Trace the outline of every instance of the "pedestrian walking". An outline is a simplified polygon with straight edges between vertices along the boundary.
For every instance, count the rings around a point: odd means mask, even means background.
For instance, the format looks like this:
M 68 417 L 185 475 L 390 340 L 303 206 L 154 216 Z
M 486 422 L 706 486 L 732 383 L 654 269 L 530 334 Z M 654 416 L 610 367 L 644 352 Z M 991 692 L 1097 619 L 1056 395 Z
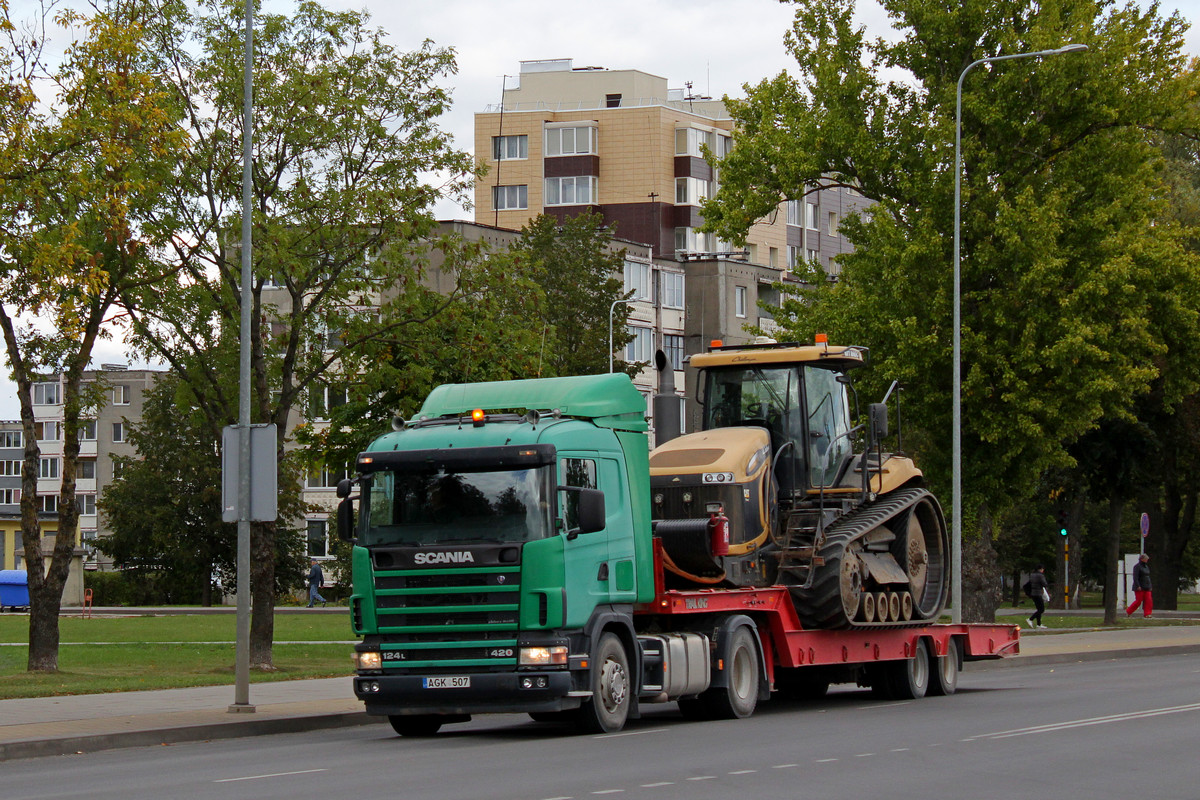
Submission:
M 1036 610 L 1027 620 L 1031 628 L 1046 628 L 1047 626 L 1041 624 L 1046 602 L 1049 600 L 1049 586 L 1044 573 L 1044 565 L 1038 565 L 1030 577 L 1028 583 L 1029 589 L 1028 594 L 1033 601 Z
M 1153 603 L 1152 598 L 1152 587 L 1148 564 L 1149 556 L 1143 553 L 1134 567 L 1132 573 L 1133 588 L 1135 596 L 1134 602 L 1126 608 L 1126 615 L 1130 617 L 1140 605 L 1143 609 L 1144 618 L 1152 618 Z
M 319 591 L 323 586 L 323 573 L 317 560 L 312 558 L 311 565 L 307 580 L 308 582 L 308 601 L 307 608 L 313 608 L 315 602 L 320 602 L 324 608 L 326 601 Z

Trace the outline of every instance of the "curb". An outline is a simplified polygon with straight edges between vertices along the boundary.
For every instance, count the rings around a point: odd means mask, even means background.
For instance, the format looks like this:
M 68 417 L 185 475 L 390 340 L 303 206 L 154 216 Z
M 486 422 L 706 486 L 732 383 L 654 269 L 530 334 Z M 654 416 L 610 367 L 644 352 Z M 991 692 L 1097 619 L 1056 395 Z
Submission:
M 7 760 L 88 753 L 121 748 L 149 746 L 167 746 L 181 743 L 300 732 L 383 723 L 383 718 L 369 716 L 364 712 L 334 713 L 271 719 L 231 721 L 136 731 L 0 743 L 0 763 Z
M 1141 650 L 1126 649 L 1102 650 L 1087 652 L 1051 653 L 1028 655 L 1019 654 L 1013 657 L 990 660 L 973 661 L 963 665 L 964 669 L 969 666 L 972 671 L 981 671 L 1032 666 L 1042 666 L 1150 657 L 1200 654 L 1200 644 L 1158 646 Z

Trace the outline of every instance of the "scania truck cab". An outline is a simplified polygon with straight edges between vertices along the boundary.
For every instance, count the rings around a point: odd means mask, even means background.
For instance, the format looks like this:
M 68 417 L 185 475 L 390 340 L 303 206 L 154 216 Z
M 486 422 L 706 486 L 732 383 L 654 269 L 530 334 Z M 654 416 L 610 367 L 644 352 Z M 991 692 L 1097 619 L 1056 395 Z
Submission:
M 357 646 L 355 692 L 370 714 L 386 715 L 398 733 L 421 734 L 481 712 L 520 711 L 540 716 L 575 715 L 586 729 L 609 730 L 622 726 L 641 676 L 631 609 L 654 596 L 647 480 L 648 462 L 644 398 L 624 375 L 440 386 L 428 398 L 415 419 L 378 438 L 357 459 L 357 497 L 349 480 L 341 485 L 340 530 L 354 532 L 352 622 L 363 641 Z

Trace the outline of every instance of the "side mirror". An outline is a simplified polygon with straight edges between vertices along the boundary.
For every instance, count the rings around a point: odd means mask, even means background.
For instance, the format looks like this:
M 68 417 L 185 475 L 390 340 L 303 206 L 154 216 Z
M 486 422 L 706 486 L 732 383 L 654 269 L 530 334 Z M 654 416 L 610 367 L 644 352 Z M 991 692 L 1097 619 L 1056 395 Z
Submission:
M 570 540 L 576 538 L 579 534 L 596 532 L 604 529 L 606 525 L 606 511 L 604 494 L 601 490 L 577 487 L 558 486 L 559 490 L 573 493 L 577 495 L 576 513 L 578 526 L 569 530 L 566 537 Z
M 340 539 L 353 544 L 357 539 L 354 535 L 355 527 L 355 518 L 353 504 L 353 499 L 348 496 L 344 496 L 337 508 L 337 534 Z M 349 484 L 349 480 L 342 480 L 337 488 L 340 497 L 343 483 Z
M 879 442 L 888 435 L 888 411 L 886 403 L 873 403 L 868 406 L 868 412 L 872 433 L 872 437 L 875 442 Z
M 336 496 L 340 499 L 348 498 L 352 490 L 353 483 L 351 479 L 347 478 L 343 478 L 337 483 L 336 490 Z

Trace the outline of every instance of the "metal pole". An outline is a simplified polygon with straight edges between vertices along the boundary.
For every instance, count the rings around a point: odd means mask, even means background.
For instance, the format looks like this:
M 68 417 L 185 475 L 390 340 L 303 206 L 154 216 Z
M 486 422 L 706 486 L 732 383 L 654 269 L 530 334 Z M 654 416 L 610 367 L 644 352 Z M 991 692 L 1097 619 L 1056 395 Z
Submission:
M 250 471 L 251 398 L 250 343 L 251 338 L 252 222 L 253 97 L 252 92 L 254 0 L 246 0 L 245 23 L 244 102 L 243 127 L 242 268 L 241 285 L 239 404 L 239 462 L 238 511 L 236 653 L 235 658 L 235 700 L 228 710 L 232 712 L 252 712 L 256 709 L 249 701 L 250 561 Z
M 970 70 L 981 64 L 1020 58 L 1042 57 L 1086 50 L 1088 46 L 1081 44 L 1070 44 L 1057 49 L 990 57 L 977 60 L 967 65 L 962 71 L 957 82 L 955 124 L 955 179 L 954 202 L 953 257 L 953 316 L 952 491 L 952 618 L 954 623 L 961 623 L 962 591 L 962 554 L 961 439 L 961 306 L 960 236 L 961 158 L 961 120 L 962 90 L 965 77 Z

